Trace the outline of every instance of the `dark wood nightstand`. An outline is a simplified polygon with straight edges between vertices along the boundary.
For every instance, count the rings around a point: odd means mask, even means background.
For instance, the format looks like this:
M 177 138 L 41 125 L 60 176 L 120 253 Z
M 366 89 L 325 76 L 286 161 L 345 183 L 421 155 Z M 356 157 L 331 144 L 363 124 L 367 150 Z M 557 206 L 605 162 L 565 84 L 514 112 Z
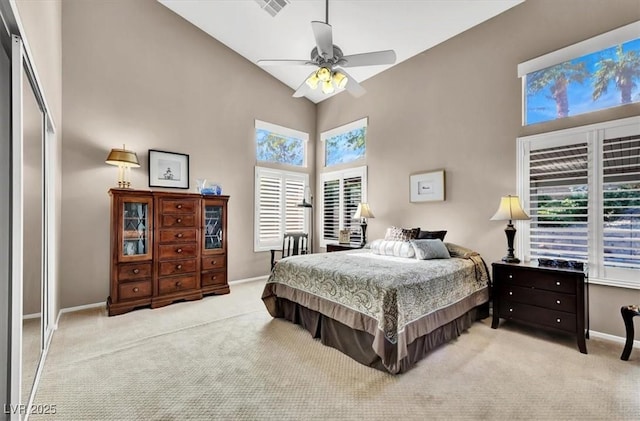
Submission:
M 538 266 L 534 263 L 515 264 L 500 262 L 493 263 L 493 313 L 492 328 L 497 329 L 500 318 L 523 322 L 531 325 L 559 330 L 576 334 L 578 347 L 581 353 L 587 354 L 585 339 L 589 337 L 588 296 L 588 281 L 584 271 Z
M 361 249 L 362 247 L 361 245 L 345 244 L 327 244 L 326 249 L 327 252 L 333 252 L 337 251 L 350 250 Z

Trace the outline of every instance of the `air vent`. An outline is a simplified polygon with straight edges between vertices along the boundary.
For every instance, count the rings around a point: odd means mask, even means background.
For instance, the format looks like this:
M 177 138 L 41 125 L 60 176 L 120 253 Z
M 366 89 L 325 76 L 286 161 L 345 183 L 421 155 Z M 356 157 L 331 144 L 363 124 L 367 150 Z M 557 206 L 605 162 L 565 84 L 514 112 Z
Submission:
M 261 8 L 269 13 L 273 17 L 275 17 L 288 3 L 289 5 L 289 0 L 254 0 L 259 4 Z

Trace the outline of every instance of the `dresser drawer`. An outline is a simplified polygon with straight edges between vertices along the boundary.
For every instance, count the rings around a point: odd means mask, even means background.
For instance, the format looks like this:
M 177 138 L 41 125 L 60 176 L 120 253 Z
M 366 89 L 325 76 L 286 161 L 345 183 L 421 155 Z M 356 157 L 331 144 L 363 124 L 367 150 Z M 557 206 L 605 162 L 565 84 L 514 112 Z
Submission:
M 159 259 L 164 260 L 182 258 L 191 258 L 197 256 L 197 243 L 187 243 L 183 244 L 167 244 L 158 246 L 159 250 Z
M 195 214 L 186 214 L 184 215 L 161 215 L 161 221 L 160 226 L 165 228 L 174 227 L 172 228 L 189 227 L 195 227 Z
M 196 289 L 197 285 L 197 280 L 195 275 L 188 276 L 171 277 L 163 278 L 159 278 L 158 281 L 159 294 L 161 295 L 168 294 L 180 291 L 192 289 Z
M 226 285 L 227 282 L 226 277 L 226 272 L 223 270 L 219 271 L 214 271 L 202 272 L 201 277 L 201 286 L 222 285 Z
M 159 265 L 159 276 L 165 276 L 182 274 L 195 272 L 197 269 L 197 259 L 193 259 L 185 260 L 178 260 L 167 262 L 161 262 Z
M 177 214 L 194 213 L 197 208 L 199 203 L 197 199 L 160 199 L 160 212 L 163 214 Z
M 535 306 L 514 302 L 507 300 L 501 300 L 499 313 L 500 317 L 507 319 L 519 320 L 555 328 L 565 331 L 572 332 L 576 332 L 576 315 L 571 313 L 547 309 Z
M 506 284 L 510 284 L 525 287 L 535 288 L 567 293 L 576 293 L 576 283 L 580 280 L 573 274 L 554 271 L 553 272 L 529 270 L 519 268 L 503 267 L 496 267 L 494 274 L 494 280 L 497 285 Z
M 143 281 L 139 281 L 123 283 L 119 283 L 118 288 L 119 299 L 124 300 L 142 298 L 147 298 L 152 296 L 152 284 L 151 280 L 147 280 Z
M 531 288 L 527 288 L 511 285 L 500 285 L 498 292 L 501 300 L 530 304 L 536 306 L 572 313 L 576 313 L 576 296 L 574 295 Z
M 159 242 L 162 243 L 188 242 L 192 242 L 197 240 L 197 230 L 194 228 L 186 228 L 188 229 L 183 229 L 159 230 Z
M 201 268 L 204 272 L 204 270 L 217 269 L 221 269 L 225 267 L 225 255 L 213 255 L 215 256 L 203 257 L 202 260 L 202 264 Z
M 145 262 L 147 263 L 125 264 L 120 264 L 118 267 L 118 281 L 128 280 L 132 280 L 146 278 L 151 277 L 152 273 L 152 262 Z

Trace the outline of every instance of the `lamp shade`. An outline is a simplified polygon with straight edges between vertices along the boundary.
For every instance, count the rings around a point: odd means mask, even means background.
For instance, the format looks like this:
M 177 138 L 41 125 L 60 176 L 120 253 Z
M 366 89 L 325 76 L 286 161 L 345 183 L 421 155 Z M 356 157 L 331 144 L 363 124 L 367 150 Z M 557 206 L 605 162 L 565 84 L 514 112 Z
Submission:
M 356 211 L 353 216 L 354 219 L 367 218 L 375 218 L 375 217 L 367 203 L 359 203 Z
M 111 165 L 136 168 L 140 166 L 136 153 L 132 151 L 126 150 L 123 145 L 123 149 L 113 148 L 104 162 Z
M 495 214 L 489 220 L 529 220 L 530 218 L 521 207 L 520 202 L 518 196 L 507 195 L 502 197 L 500 202 L 499 207 Z

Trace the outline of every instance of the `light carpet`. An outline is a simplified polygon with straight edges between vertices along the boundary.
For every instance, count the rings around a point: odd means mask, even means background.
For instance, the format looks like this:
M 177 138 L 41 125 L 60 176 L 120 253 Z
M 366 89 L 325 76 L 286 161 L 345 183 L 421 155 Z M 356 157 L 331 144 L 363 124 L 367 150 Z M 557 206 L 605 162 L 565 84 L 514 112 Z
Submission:
M 575 338 L 503 322 L 498 330 L 490 329 L 490 318 L 476 323 L 459 338 L 436 349 L 410 371 L 397 377 L 361 365 L 343 354 L 314 340 L 301 327 L 269 316 L 260 299 L 263 281 L 231 285 L 231 294 L 154 309 L 142 309 L 121 316 L 107 317 L 105 308 L 64 314 L 52 342 L 34 403 L 56 405 L 56 415 L 33 416 L 29 419 L 82 420 L 367 420 L 398 419 L 411 420 L 466 419 L 507 420 L 524 419 L 547 420 L 624 420 L 640 418 L 640 350 L 634 350 L 629 361 L 620 361 L 621 344 L 595 339 L 587 340 L 588 355 L 578 353 Z

